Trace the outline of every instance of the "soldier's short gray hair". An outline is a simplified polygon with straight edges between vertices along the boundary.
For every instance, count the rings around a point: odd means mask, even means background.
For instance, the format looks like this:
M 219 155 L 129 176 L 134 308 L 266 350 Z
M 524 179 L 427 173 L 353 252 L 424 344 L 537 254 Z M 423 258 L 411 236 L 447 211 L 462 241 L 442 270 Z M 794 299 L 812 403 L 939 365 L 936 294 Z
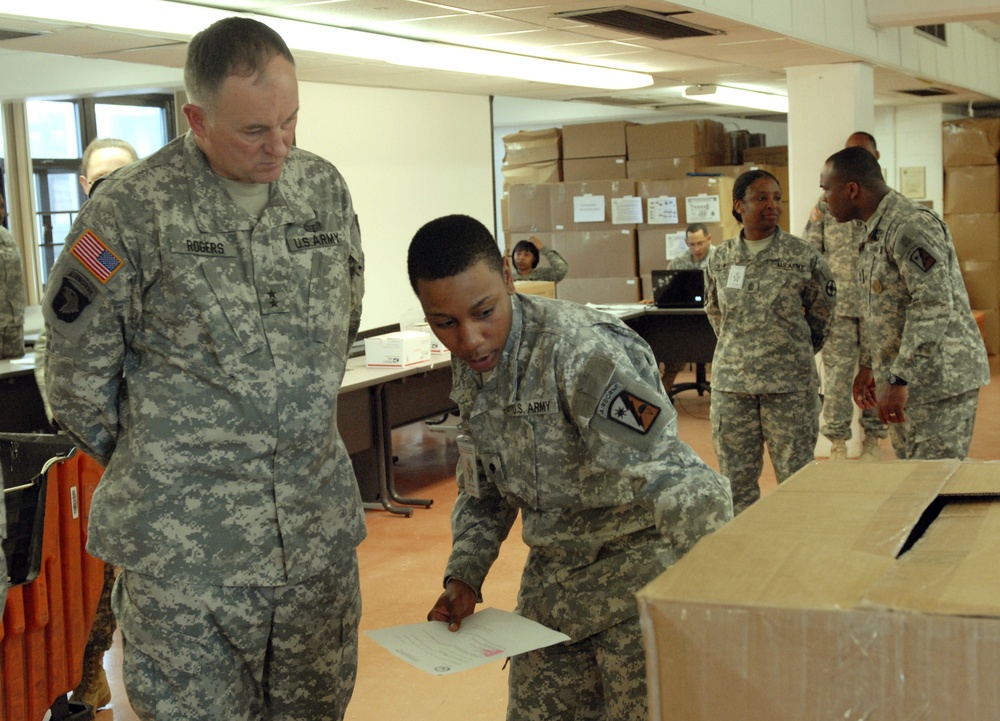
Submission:
M 248 76 L 261 71 L 275 55 L 280 55 L 294 65 L 294 59 L 291 52 L 279 34 L 264 23 L 244 17 L 230 17 L 216 22 L 194 36 L 189 44 L 184 73 L 184 80 L 189 102 L 208 110 L 213 110 L 220 88 L 225 79 L 232 75 Z

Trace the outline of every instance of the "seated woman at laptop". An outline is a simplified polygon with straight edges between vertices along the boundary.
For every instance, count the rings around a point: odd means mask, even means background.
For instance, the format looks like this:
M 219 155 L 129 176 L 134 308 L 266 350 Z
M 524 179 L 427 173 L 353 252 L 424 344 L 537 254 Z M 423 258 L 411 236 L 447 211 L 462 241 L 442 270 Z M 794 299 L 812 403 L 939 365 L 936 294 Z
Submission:
M 814 357 L 826 339 L 834 312 L 836 286 L 826 260 L 812 245 L 778 227 L 783 208 L 780 184 L 769 172 L 754 169 L 736 178 L 733 193 L 733 215 L 744 225 L 740 235 L 721 244 L 708 263 L 705 278 L 705 310 L 718 338 L 713 360 L 710 409 L 713 443 L 722 473 L 730 478 L 736 514 L 760 498 L 759 480 L 763 467 L 763 449 L 765 441 L 779 483 L 813 460 L 818 433 L 820 409 L 819 380 Z
M 550 248 L 546 248 L 541 240 L 535 236 L 531 236 L 528 240 L 519 241 L 514 247 L 511 253 L 513 277 L 513 281 L 535 280 L 559 282 L 567 275 L 569 264 L 559 253 Z M 546 257 L 549 267 L 538 268 L 540 257 L 540 253 Z
M 685 241 L 687 252 L 671 261 L 669 267 L 671 269 L 706 269 L 709 259 L 715 253 L 715 248 L 712 244 L 712 238 L 708 228 L 704 223 L 695 223 L 688 226 L 686 230 Z

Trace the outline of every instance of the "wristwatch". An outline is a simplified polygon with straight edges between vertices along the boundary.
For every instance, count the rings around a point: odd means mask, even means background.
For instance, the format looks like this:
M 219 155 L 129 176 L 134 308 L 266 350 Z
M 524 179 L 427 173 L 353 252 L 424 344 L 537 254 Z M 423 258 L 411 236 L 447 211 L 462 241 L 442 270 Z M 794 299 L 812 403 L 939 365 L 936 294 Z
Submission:
M 897 376 L 890 371 L 887 375 L 887 380 L 889 384 L 897 386 L 907 386 L 907 381 Z

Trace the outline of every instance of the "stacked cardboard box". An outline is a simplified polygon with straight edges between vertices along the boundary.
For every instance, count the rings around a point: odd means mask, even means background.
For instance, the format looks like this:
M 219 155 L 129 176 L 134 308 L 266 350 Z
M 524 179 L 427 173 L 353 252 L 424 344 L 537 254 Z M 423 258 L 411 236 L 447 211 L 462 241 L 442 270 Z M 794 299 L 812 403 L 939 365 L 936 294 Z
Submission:
M 563 179 L 567 181 L 595 180 L 600 179 L 626 179 L 626 128 L 633 123 L 625 121 L 607 122 L 567 125 L 562 128 L 563 138 Z
M 741 173 L 757 166 L 774 173 L 787 188 L 787 166 L 723 165 L 730 156 L 731 139 L 720 122 L 706 119 L 648 124 L 637 124 L 621 121 L 566 125 L 561 130 L 563 182 L 509 184 L 504 220 L 508 250 L 520 240 L 536 234 L 566 258 L 570 265 L 569 276 L 558 284 L 558 297 L 594 303 L 630 302 L 651 297 L 650 271 L 666 268 L 670 260 L 685 251 L 684 238 L 688 223 L 705 222 L 716 244 L 736 236 L 741 229 L 731 214 L 733 180 Z M 538 161 L 541 138 L 518 133 L 518 147 L 508 148 L 508 159 Z M 781 156 L 785 148 L 775 150 Z
M 561 132 L 558 128 L 530 131 L 521 131 L 503 136 L 505 151 L 502 168 L 506 185 L 525 183 L 536 183 L 557 182 L 562 179 L 561 158 L 562 160 Z
M 648 662 L 650 718 L 662 720 L 789 721 L 955 719 L 982 721 L 997 719 L 1000 702 L 996 680 L 1000 672 L 1000 596 L 997 592 L 996 541 L 1000 532 L 1000 466 L 994 463 L 947 461 L 883 461 L 874 472 L 858 473 L 847 462 L 810 464 L 720 530 L 700 540 L 689 553 L 638 594 Z
M 635 196 L 635 182 L 626 179 L 511 186 L 510 193 L 509 229 L 507 236 L 508 253 L 519 241 L 535 236 L 561 254 L 569 263 L 569 275 L 557 285 L 556 293 L 559 298 L 585 303 L 629 303 L 639 301 L 640 293 L 636 260 L 636 225 L 641 215 L 641 200 Z
M 723 164 L 729 156 L 729 140 L 722 124 L 716 121 L 704 119 L 628 126 L 626 132 L 628 160 L 627 165 L 627 177 L 639 179 L 668 179 L 681 178 L 703 166 Z
M 943 164 L 945 169 L 944 218 L 951 231 L 972 307 L 984 312 L 982 329 L 988 352 L 994 354 L 1000 352 L 1000 217 L 1000 167 L 997 162 L 1000 151 L 1000 118 L 975 118 L 945 122 L 942 127 Z

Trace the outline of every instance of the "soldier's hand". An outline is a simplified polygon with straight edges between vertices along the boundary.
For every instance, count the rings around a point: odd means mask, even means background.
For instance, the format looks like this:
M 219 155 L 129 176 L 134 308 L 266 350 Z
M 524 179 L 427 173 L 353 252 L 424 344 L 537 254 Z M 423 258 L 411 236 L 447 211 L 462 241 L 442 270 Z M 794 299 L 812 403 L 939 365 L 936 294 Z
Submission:
M 853 397 L 856 404 L 863 409 L 873 409 L 878 407 L 875 380 L 871 368 L 861 366 L 859 371 L 854 380 L 853 387 Z
M 477 599 L 477 593 L 466 583 L 457 579 L 449 579 L 445 589 L 427 616 L 427 621 L 442 621 L 448 623 L 450 631 L 455 631 L 459 630 L 462 620 L 473 613 Z
M 904 410 L 908 399 L 908 387 L 888 384 L 878 403 L 878 414 L 883 423 L 889 424 L 905 422 Z

